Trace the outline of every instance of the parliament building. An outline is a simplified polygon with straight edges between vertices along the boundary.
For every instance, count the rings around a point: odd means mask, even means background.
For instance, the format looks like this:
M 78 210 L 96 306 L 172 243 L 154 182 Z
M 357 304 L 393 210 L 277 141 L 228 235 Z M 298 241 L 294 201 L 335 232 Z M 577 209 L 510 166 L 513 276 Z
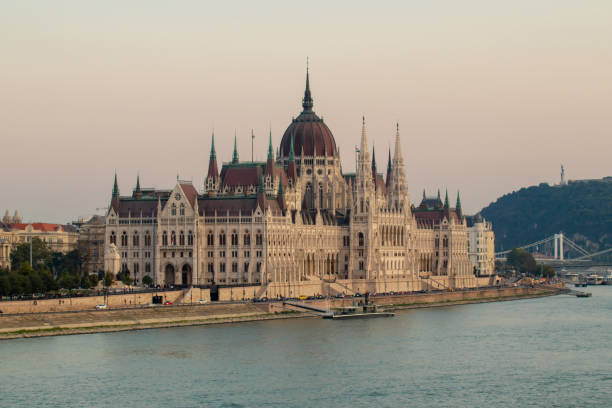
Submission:
M 120 196 L 116 177 L 106 221 L 104 269 L 114 274 L 128 274 L 140 285 L 144 276 L 151 277 L 155 285 L 199 287 L 209 292 L 212 299 L 267 297 L 366 292 L 380 292 L 473 287 L 481 284 L 468 257 L 467 229 L 458 194 L 455 207 L 450 207 L 447 193 L 443 203 L 441 196 L 425 197 L 417 207 L 410 203 L 398 128 L 395 137 L 394 152 L 390 151 L 385 172 L 379 172 L 368 142 L 365 119 L 363 121 L 355 173 L 343 173 L 338 148 L 331 130 L 314 111 L 308 72 L 301 113 L 293 120 L 284 133 L 276 154 L 270 136 L 266 162 L 240 161 L 235 140 L 232 160 L 218 167 L 213 133 L 207 174 L 202 188 L 198 190 L 192 183 L 179 180 L 171 191 L 141 188 L 139 177 L 131 196 Z

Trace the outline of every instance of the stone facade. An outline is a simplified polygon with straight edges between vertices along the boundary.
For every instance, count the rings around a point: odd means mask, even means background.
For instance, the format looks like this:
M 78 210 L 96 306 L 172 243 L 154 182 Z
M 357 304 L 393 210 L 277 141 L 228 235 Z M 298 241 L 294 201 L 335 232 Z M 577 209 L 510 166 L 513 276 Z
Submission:
M 87 220 L 79 223 L 78 234 L 78 247 L 81 253 L 83 260 L 83 273 L 94 274 L 104 270 L 104 258 L 105 224 L 104 217 L 98 216 L 94 216 Z
M 494 234 L 491 223 L 482 218 L 479 214 L 468 218 L 468 226 L 467 230 L 468 238 L 468 251 L 470 260 L 474 268 L 474 273 L 478 276 L 492 276 L 495 272 L 495 261 Z
M 138 283 L 147 274 L 159 285 L 197 285 L 210 287 L 213 299 L 218 287 L 231 289 L 248 297 L 275 296 L 294 296 L 311 293 L 437 289 L 477 286 L 467 250 L 467 230 L 458 199 L 456 208 L 450 208 L 448 201 L 426 199 L 417 207 L 410 205 L 400 141 L 399 125 L 396 132 L 393 158 L 390 150 L 386 176 L 377 170 L 374 152 L 370 155 L 364 118 L 355 173 L 347 174 L 342 171 L 339 153 L 330 130 L 314 112 L 308 75 L 302 113 L 289 125 L 275 156 L 270 135 L 266 162 L 240 162 L 235 144 L 233 158 L 218 170 L 213 134 L 208 170 L 202 191 L 198 192 L 191 182 L 178 181 L 172 190 L 141 189 L 139 177 L 131 196 L 120 196 L 116 178 L 106 224 L 105 254 L 109 256 L 107 271 L 129 273 Z

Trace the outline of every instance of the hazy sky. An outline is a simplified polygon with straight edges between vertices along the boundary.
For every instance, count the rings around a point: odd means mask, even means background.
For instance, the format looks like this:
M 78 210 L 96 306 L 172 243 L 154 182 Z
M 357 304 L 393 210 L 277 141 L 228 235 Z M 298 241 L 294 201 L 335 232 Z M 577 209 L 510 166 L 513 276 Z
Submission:
M 270 124 L 275 148 L 292 117 L 299 115 L 304 86 L 306 56 L 310 57 L 314 109 L 327 122 L 339 145 L 345 173 L 354 170 L 354 146 L 359 143 L 361 116 L 365 114 L 370 142 L 375 144 L 379 170 L 386 169 L 388 147 L 393 144 L 395 121 L 399 121 L 411 201 L 418 204 L 424 187 L 430 195 L 447 188 L 453 202 L 460 188 L 464 212 L 475 212 L 503 194 L 523 186 L 558 181 L 560 162 L 566 165 L 568 178 L 598 178 L 612 174 L 612 2 L 608 0 L 492 1 L 248 1 L 55 1 L 0 0 L 0 211 L 18 209 L 27 221 L 66 222 L 108 206 L 115 169 L 122 194 L 130 194 L 139 171 L 144 187 L 173 188 L 177 173 L 201 189 L 208 164 L 211 130 L 215 129 L 218 160 L 230 161 L 234 130 L 238 134 L 240 158 L 250 159 L 250 128 L 256 133 L 255 158 L 265 158 Z

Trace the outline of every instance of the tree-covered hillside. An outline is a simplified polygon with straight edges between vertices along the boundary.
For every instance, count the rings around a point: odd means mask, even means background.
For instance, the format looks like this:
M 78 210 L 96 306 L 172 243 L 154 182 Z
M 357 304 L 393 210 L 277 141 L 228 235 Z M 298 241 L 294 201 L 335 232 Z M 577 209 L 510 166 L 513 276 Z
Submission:
M 482 216 L 493 224 L 493 228 L 496 235 L 496 250 L 506 250 L 543 239 L 553 234 L 562 232 L 573 241 L 591 252 L 612 247 L 612 176 L 599 180 L 570 181 L 566 186 L 551 186 L 545 183 L 539 185 L 521 189 L 501 197 L 495 202 L 481 210 Z

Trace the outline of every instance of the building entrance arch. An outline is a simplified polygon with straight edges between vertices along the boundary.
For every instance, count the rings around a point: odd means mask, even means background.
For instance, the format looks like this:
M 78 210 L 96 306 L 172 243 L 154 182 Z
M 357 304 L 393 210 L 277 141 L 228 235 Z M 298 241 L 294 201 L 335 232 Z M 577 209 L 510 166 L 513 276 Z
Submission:
M 167 285 L 174 285 L 175 283 L 175 269 L 173 265 L 171 264 L 167 264 L 165 268 L 164 283 Z
M 182 285 L 191 285 L 192 281 L 192 269 L 190 265 L 189 264 L 185 264 L 182 268 L 182 282 L 181 280 Z

